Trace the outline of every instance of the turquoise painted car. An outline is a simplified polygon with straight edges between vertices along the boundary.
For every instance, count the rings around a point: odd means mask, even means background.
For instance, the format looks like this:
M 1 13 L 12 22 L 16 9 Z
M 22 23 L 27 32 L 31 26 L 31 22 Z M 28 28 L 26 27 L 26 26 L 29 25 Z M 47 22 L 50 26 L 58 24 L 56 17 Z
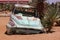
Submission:
M 19 12 L 19 13 L 13 13 L 13 14 L 11 14 L 11 16 L 10 16 L 10 20 L 6 26 L 7 31 L 6 31 L 7 34 L 15 34 L 15 33 L 29 34 L 29 33 L 39 33 L 44 31 L 44 28 L 43 25 L 41 24 L 41 20 L 39 18 L 32 16 L 28 13 L 29 15 L 25 15 L 22 13 Z M 26 13 L 26 12 L 25 12 Z M 29 15 L 30 15 L 30 16 Z

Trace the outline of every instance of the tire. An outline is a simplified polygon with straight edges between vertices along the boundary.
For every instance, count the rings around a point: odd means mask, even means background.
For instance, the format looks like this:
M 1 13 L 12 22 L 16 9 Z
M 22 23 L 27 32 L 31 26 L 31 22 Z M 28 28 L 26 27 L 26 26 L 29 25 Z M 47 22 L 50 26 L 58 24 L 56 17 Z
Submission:
M 11 35 L 12 35 L 12 30 L 11 29 L 7 29 L 6 34 Z

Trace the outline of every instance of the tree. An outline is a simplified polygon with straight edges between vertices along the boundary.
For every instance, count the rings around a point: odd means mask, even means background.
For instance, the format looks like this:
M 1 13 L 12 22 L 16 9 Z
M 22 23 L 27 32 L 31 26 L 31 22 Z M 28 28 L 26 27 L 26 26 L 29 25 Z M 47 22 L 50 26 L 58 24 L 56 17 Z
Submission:
M 38 0 L 36 8 L 37 8 L 38 14 L 40 19 L 42 19 L 44 16 L 44 1 L 46 0 Z
M 51 32 L 52 27 L 55 19 L 58 14 L 59 8 L 59 4 L 57 4 L 57 7 L 51 6 L 53 5 L 48 5 L 48 7 L 47 11 L 48 9 L 47 14 L 46 13 L 42 21 L 42 22 L 45 28 L 47 28 L 47 32 L 46 30 L 47 34 L 49 32 Z

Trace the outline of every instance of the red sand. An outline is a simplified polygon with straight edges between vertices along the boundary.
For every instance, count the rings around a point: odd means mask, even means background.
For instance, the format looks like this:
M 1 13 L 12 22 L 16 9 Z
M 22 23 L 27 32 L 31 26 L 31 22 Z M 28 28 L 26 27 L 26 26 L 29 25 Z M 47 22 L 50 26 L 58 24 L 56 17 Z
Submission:
M 9 19 L 9 17 L 0 17 L 0 40 L 60 40 L 60 27 L 54 27 L 53 30 L 54 31 L 56 32 L 51 33 L 46 34 L 48 33 L 39 34 L 29 35 L 7 35 L 5 34 L 6 28 L 6 24 L 8 23 Z

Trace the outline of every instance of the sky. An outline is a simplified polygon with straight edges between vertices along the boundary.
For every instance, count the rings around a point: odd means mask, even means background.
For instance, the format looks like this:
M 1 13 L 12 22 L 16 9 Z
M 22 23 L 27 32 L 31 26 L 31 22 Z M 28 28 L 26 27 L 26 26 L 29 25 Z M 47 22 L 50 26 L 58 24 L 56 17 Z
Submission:
M 60 0 L 47 0 L 47 2 L 51 4 L 53 1 L 53 3 L 60 2 Z

